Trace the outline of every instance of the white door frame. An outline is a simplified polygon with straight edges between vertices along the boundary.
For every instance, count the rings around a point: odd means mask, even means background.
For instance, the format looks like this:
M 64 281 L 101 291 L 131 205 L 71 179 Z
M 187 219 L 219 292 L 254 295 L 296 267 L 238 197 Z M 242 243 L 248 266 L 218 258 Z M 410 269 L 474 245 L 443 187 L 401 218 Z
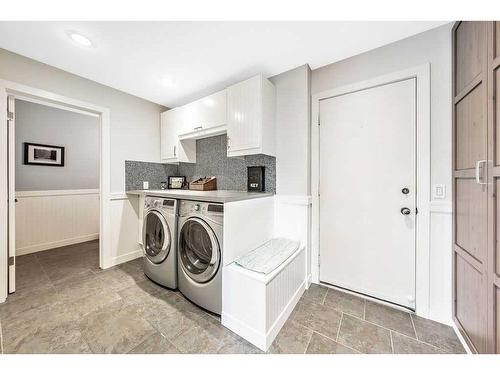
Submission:
M 9 228 L 7 210 L 8 191 L 7 180 L 7 148 L 8 144 L 7 131 L 7 97 L 11 95 L 21 98 L 28 98 L 61 108 L 94 114 L 100 118 L 100 184 L 99 188 L 100 196 L 100 245 L 100 268 L 107 268 L 111 266 L 111 238 L 109 218 L 110 204 L 110 112 L 107 108 L 28 86 L 5 80 L 0 80 L 0 122 L 1 126 L 0 135 L 0 179 L 0 187 L 0 303 L 6 300 L 8 281 L 8 245 L 7 241 Z
M 319 174 L 320 160 L 319 137 L 319 107 L 320 101 L 333 97 L 400 81 L 412 78 L 416 78 L 416 143 L 416 154 L 417 166 L 416 170 L 417 190 L 417 203 L 418 213 L 416 217 L 416 314 L 425 318 L 429 317 L 430 283 L 430 156 L 430 64 L 427 63 L 419 66 L 399 71 L 364 81 L 355 83 L 325 91 L 312 95 L 311 123 L 313 124 L 311 132 L 311 168 L 312 212 L 311 255 L 311 281 L 319 284 L 319 253 L 320 246 L 319 199 L 320 183 Z

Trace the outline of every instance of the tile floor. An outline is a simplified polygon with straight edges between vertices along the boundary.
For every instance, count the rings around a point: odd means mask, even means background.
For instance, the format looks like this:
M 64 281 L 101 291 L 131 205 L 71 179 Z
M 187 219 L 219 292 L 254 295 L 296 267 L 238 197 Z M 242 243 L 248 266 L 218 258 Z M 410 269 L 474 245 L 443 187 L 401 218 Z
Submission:
M 258 349 L 222 326 L 219 318 L 200 309 L 185 299 L 180 293 L 162 288 L 148 280 L 143 274 L 140 259 L 101 271 L 98 266 L 98 243 L 95 241 L 23 256 L 17 258 L 17 290 L 0 308 L 0 346 L 2 353 L 262 353 Z M 313 284 L 305 293 L 289 319 L 270 348 L 269 353 L 462 353 L 463 349 L 453 330 L 449 327 L 331 289 Z

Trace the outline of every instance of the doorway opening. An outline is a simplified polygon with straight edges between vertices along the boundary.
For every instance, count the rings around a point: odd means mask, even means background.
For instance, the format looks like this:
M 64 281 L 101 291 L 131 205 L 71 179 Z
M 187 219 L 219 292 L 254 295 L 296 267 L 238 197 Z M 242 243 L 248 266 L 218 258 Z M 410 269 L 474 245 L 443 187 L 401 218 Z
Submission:
M 16 298 L 62 283 L 82 274 L 99 271 L 99 206 L 100 122 L 97 114 L 60 106 L 54 106 L 49 103 L 24 97 L 11 95 L 8 99 L 8 110 L 15 118 L 9 126 L 9 158 L 9 179 L 14 181 L 14 192 L 15 213 L 13 217 L 15 251 L 14 268 L 10 265 L 8 285 L 9 293 L 16 293 Z

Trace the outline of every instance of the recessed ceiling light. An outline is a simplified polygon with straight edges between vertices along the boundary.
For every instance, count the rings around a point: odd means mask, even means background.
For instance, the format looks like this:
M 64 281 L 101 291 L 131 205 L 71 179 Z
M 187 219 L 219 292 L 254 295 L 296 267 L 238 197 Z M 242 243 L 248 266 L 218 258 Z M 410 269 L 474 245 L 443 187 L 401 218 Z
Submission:
M 74 32 L 70 32 L 69 35 L 72 40 L 80 45 L 87 47 L 91 47 L 93 45 L 92 44 L 91 40 L 84 36 L 78 33 Z

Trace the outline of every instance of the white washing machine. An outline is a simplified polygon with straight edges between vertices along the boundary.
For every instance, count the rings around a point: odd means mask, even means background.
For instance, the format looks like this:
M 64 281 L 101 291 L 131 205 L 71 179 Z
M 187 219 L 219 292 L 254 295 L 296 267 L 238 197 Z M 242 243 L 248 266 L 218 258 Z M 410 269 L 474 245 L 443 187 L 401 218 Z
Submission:
M 223 229 L 223 214 L 224 208 L 223 204 L 203 202 L 179 200 L 178 229 L 178 288 L 183 295 L 194 303 L 207 310 L 220 315 L 222 307 L 222 267 Z
M 146 196 L 145 201 L 143 221 L 143 232 L 142 232 L 144 256 L 144 272 L 150 279 L 159 284 L 168 288 L 173 289 L 177 289 L 177 222 L 176 218 L 177 210 L 177 200 L 152 196 Z

